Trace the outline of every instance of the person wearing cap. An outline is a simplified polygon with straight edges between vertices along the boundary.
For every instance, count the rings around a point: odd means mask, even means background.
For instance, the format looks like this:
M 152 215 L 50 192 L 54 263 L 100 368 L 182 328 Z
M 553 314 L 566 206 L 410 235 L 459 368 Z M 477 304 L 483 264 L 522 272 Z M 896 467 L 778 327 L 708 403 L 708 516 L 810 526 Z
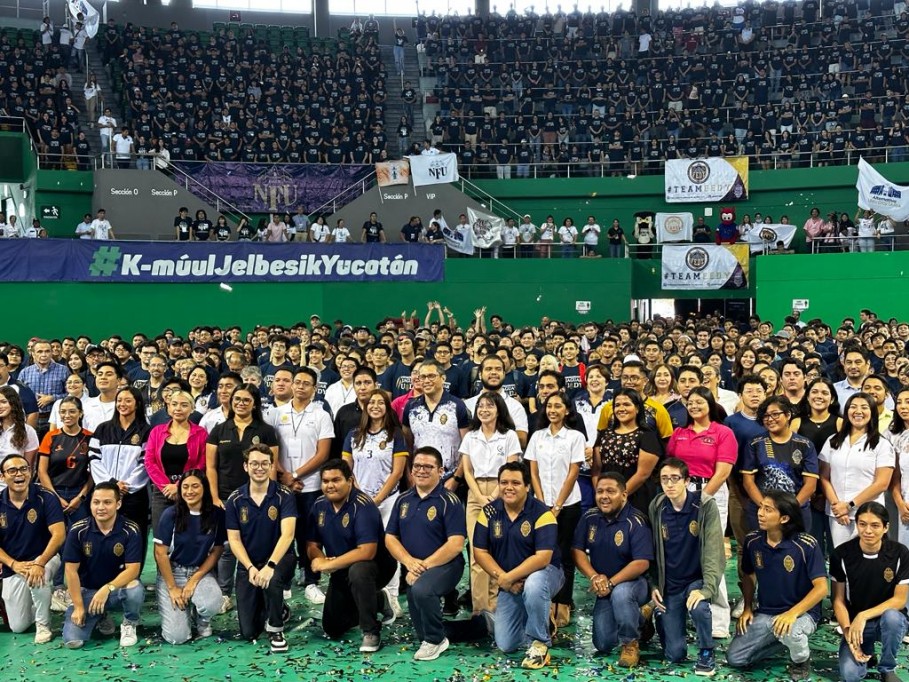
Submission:
M 53 580 L 60 566 L 58 551 L 63 543 L 65 534 L 63 510 L 56 495 L 46 490 L 33 481 L 32 468 L 23 455 L 9 454 L 0 461 L 0 470 L 5 488 L 0 494 L 0 568 L 4 577 L 2 583 L 2 595 L 10 628 L 13 632 L 21 633 L 35 624 L 36 631 L 34 640 L 36 644 L 47 644 L 52 638 L 50 627 L 50 610 Z
M 522 223 L 518 227 L 521 245 L 519 253 L 521 258 L 533 258 L 534 246 L 537 236 L 537 226 L 533 224 L 530 214 L 525 214 L 522 218 Z

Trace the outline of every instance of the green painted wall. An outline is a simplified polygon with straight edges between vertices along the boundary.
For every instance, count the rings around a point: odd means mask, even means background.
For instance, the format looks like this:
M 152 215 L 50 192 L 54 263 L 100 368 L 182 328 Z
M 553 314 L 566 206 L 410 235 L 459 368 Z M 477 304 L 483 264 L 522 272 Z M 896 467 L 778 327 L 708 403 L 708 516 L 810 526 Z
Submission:
M 309 284 L 234 283 L 232 292 L 225 292 L 215 284 L 121 284 L 53 283 L 0 284 L 0 297 L 16 301 L 22 314 L 5 318 L 2 330 L 3 339 L 23 342 L 32 335 L 53 336 L 85 332 L 97 339 L 113 333 L 157 333 L 169 326 L 181 333 L 198 324 L 239 324 L 246 330 L 257 324 L 292 323 L 316 313 L 327 319 L 339 318 L 372 326 L 384 317 L 415 310 L 422 321 L 428 300 L 438 300 L 449 307 L 463 326 L 470 322 L 473 309 L 486 304 L 489 314 L 498 313 L 517 324 L 538 323 L 542 315 L 578 323 L 586 317 L 575 312 L 575 300 L 591 301 L 590 319 L 626 319 L 630 318 L 631 274 L 629 261 L 581 260 L 538 262 L 451 260 L 446 263 L 446 281 L 438 283 Z
M 525 179 L 475 181 L 476 185 L 493 197 L 522 214 L 530 213 L 538 224 L 551 212 L 559 225 L 565 217 L 572 217 L 576 225 L 585 223 L 587 215 L 595 215 L 604 229 L 617 217 L 628 235 L 632 230 L 634 213 L 643 210 L 658 212 L 675 211 L 690 211 L 697 219 L 708 206 L 715 214 L 705 221 L 713 228 L 718 224 L 718 210 L 722 204 L 667 204 L 664 200 L 664 180 L 662 176 L 640 176 L 631 180 L 624 178 Z M 855 214 L 857 168 L 853 167 L 826 167 L 828 168 L 755 171 L 749 173 L 750 201 L 732 204 L 736 209 L 738 217 L 758 211 L 777 220 L 785 213 L 792 223 L 801 226 L 807 218 L 811 207 L 818 206 L 822 211 L 837 210 Z M 894 183 L 909 183 L 909 163 L 888 164 L 884 173 Z M 802 248 L 804 237 L 800 229 L 796 238 L 796 248 Z
M 862 307 L 872 309 L 883 319 L 894 317 L 902 320 L 909 319 L 909 299 L 906 295 L 906 276 L 909 271 L 909 253 L 897 251 L 880 253 L 826 254 L 775 256 L 762 256 L 758 258 L 760 275 L 756 287 L 757 313 L 761 318 L 781 323 L 784 317 L 792 313 L 792 299 L 809 299 L 809 308 L 801 314 L 804 319 L 819 317 L 833 325 L 848 315 L 857 318 Z
M 92 205 L 93 189 L 93 174 L 89 171 L 71 171 L 37 170 L 37 194 L 35 202 L 38 211 L 44 206 L 56 205 L 60 208 L 60 217 L 55 220 L 43 220 L 42 224 L 51 237 L 73 237 L 76 225 L 80 223 L 85 213 L 95 213 Z

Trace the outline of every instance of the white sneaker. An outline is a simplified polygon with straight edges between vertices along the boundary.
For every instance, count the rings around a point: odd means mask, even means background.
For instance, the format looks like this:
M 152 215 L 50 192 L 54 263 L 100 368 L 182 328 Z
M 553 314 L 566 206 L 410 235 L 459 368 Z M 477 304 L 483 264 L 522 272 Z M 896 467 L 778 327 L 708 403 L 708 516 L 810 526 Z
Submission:
M 286 601 L 290 600 L 292 597 L 292 593 L 291 589 L 287 589 L 283 590 L 283 600 Z
M 729 638 L 729 631 L 719 630 L 715 629 L 712 633 L 712 638 L 716 640 L 724 640 Z
M 60 613 L 65 612 L 68 607 L 71 603 L 71 599 L 66 589 L 58 588 L 53 591 L 50 609 L 51 611 Z
M 222 596 L 221 606 L 219 610 L 219 614 L 223 614 L 229 612 L 233 607 L 233 603 L 230 597 L 226 595 Z
M 909 644 L 909 635 L 903 636 L 902 643 L 907 644 Z
M 739 599 L 735 604 L 731 612 L 731 617 L 734 621 L 740 618 L 744 611 L 744 599 Z
M 413 659 L 419 661 L 429 661 L 437 659 L 439 656 L 449 648 L 449 641 L 446 637 L 438 644 L 434 644 L 424 641 L 416 653 L 414 654 Z
M 128 647 L 136 645 L 138 641 L 136 630 L 136 625 L 124 621 L 120 627 L 120 647 Z
M 395 618 L 399 618 L 403 616 L 403 610 L 399 602 L 398 598 L 391 595 L 387 587 L 382 589 L 382 590 L 389 605 L 390 605 L 391 609 L 394 614 Z
M 197 639 L 202 639 L 207 638 L 212 636 L 213 632 L 210 622 L 197 621 Z
M 97 622 L 97 629 L 100 634 L 106 636 L 110 636 L 115 633 L 116 629 L 114 622 L 109 614 L 105 613 L 103 617 Z
M 46 625 L 38 623 L 36 626 L 36 632 L 34 640 L 34 644 L 45 644 L 51 641 L 53 637 L 53 634 L 50 628 Z
M 304 591 L 304 595 L 310 603 L 318 605 L 324 604 L 325 600 L 325 595 L 319 587 L 315 584 L 309 584 Z

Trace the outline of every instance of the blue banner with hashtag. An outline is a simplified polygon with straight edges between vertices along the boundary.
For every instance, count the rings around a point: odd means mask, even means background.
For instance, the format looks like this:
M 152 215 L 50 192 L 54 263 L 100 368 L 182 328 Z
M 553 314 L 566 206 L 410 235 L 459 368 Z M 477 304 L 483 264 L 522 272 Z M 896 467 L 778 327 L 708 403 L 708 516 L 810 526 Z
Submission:
M 49 239 L 4 240 L 0 255 L 0 281 L 19 282 L 75 281 L 84 282 L 170 282 L 189 283 L 441 281 L 444 276 L 444 246 L 423 244 L 350 244 L 326 245 L 303 243 L 274 244 L 241 242 L 226 243 L 210 242 L 183 243 Z

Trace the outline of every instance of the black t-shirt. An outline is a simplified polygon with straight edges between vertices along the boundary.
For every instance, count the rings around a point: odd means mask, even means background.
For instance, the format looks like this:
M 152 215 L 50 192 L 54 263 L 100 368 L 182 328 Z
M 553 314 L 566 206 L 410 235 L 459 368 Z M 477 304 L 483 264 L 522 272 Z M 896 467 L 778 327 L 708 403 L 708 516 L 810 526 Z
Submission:
M 235 490 L 247 482 L 248 478 L 243 466 L 243 452 L 256 443 L 273 447 L 278 445 L 277 435 L 273 427 L 263 422 L 252 421 L 244 430 L 242 439 L 239 439 L 237 429 L 232 419 L 216 426 L 208 436 L 207 443 L 217 445 L 218 496 L 224 501 Z
M 885 537 L 877 555 L 864 555 L 858 537 L 844 543 L 835 548 L 830 559 L 830 572 L 832 580 L 838 583 L 847 585 L 847 604 L 850 617 L 854 618 L 858 613 L 880 604 L 892 597 L 896 586 L 909 583 L 909 548 Z M 901 611 L 906 614 L 905 606 Z
M 365 232 L 367 243 L 379 243 L 381 240 L 381 234 L 384 232 L 382 223 L 378 222 L 374 223 L 370 221 L 365 221 L 362 228 Z
M 213 227 L 211 221 L 204 219 L 195 221 L 192 225 L 192 229 L 195 239 L 199 241 L 204 241 L 208 240 L 212 232 Z
M 178 229 L 178 239 L 181 241 L 189 240 L 190 236 L 190 232 L 192 225 L 192 220 L 188 217 L 185 218 L 178 216 L 174 218 L 174 227 Z
M 231 236 L 231 229 L 229 225 L 220 225 L 216 227 L 216 235 L 217 241 L 228 241 Z
M 402 227 L 401 232 L 402 238 L 404 242 L 414 243 L 419 241 L 421 229 L 419 225 L 414 225 L 407 223 Z

